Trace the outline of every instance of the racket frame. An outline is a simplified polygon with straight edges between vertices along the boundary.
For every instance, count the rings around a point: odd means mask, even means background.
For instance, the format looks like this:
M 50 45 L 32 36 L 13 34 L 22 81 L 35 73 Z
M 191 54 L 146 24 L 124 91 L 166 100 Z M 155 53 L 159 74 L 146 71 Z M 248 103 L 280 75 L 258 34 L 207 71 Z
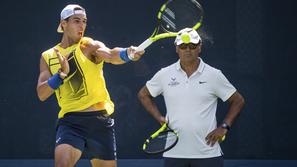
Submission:
M 178 140 L 178 135 L 175 131 L 168 127 L 168 126 L 166 123 L 162 125 L 160 129 L 159 129 L 148 138 L 143 145 L 143 151 L 148 154 L 157 154 L 165 152 L 169 150 L 175 146 L 177 144 Z M 155 138 L 162 133 L 168 132 L 169 131 L 176 135 L 176 141 L 169 147 L 165 149 L 159 151 L 151 152 L 146 151 L 147 146 L 150 142 L 151 140 Z
M 161 26 L 160 21 L 161 23 L 161 18 L 163 13 L 166 9 L 167 4 L 174 0 L 169 0 L 164 4 L 162 5 L 157 15 L 158 26 L 155 28 L 151 36 L 142 43 L 137 47 L 136 52 L 146 49 L 149 46 L 154 42 L 160 39 L 172 37 L 175 37 L 179 34 L 176 32 L 171 32 L 163 28 L 162 29 L 166 32 L 157 35 Z M 196 30 L 202 25 L 203 18 L 204 14 L 204 11 L 201 5 L 196 1 L 195 1 L 198 5 L 200 9 L 202 14 L 201 15 L 199 22 L 196 23 L 192 28 Z

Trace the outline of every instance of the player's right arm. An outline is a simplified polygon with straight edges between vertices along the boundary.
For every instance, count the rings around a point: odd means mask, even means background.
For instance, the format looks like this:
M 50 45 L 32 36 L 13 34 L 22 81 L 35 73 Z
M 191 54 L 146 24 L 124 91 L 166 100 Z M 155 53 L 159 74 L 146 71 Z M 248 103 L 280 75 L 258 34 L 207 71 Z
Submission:
M 134 47 L 124 48 L 116 47 L 112 49 L 108 48 L 103 42 L 96 40 L 92 40 L 94 39 L 85 36 L 81 42 L 81 49 L 86 56 L 91 60 L 95 60 L 93 62 L 97 64 L 101 63 L 103 61 L 107 63 L 115 64 L 117 65 L 126 63 L 130 61 L 130 60 L 135 61 L 139 60 L 143 55 L 145 50 L 141 50 L 136 52 L 136 48 Z M 132 59 L 128 56 L 134 53 L 134 55 Z
M 165 117 L 163 117 L 154 101 L 153 102 L 153 98 L 150 93 L 147 87 L 145 86 L 139 91 L 138 96 L 138 98 L 146 110 L 158 121 L 161 125 L 165 123 L 166 123 L 166 121 Z
M 47 83 L 49 78 L 51 77 L 51 73 L 50 72 L 47 64 L 42 56 L 41 55 L 40 62 L 40 72 L 37 85 L 37 92 L 38 98 L 42 101 L 44 101 L 53 94 L 54 90 L 49 87 L 48 83 Z

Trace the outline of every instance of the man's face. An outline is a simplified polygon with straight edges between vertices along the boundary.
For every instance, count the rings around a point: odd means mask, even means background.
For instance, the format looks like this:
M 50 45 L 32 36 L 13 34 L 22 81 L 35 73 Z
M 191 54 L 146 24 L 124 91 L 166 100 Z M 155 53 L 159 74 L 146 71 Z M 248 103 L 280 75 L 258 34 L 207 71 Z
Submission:
M 181 44 L 178 46 L 176 46 L 176 51 L 179 56 L 180 60 L 183 61 L 193 61 L 197 60 L 197 56 L 198 58 L 201 51 L 201 42 L 197 44 L 192 43 L 186 44 L 185 43 Z
M 63 20 L 62 22 L 62 26 L 65 34 L 74 40 L 80 40 L 83 36 L 86 28 L 87 20 L 86 16 L 81 14 L 77 14 L 70 17 L 66 20 Z

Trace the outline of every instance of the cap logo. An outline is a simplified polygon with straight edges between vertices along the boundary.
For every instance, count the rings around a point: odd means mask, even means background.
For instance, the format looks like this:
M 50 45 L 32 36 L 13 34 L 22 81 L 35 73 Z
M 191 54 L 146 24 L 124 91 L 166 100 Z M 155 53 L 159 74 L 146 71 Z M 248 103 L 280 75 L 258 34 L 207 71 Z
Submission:
M 62 20 L 67 18 L 73 15 L 78 14 L 86 15 L 85 11 L 83 10 L 65 10 L 63 14 L 61 14 L 61 18 Z
M 74 10 L 74 14 L 79 14 L 86 15 L 85 11 L 81 10 Z

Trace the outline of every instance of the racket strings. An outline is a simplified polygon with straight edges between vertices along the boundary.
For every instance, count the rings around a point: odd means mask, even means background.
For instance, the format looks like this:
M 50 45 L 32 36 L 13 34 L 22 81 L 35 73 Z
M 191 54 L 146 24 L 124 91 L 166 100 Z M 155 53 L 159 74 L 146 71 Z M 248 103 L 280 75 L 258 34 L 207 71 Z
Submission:
M 164 31 L 169 32 L 176 32 L 184 28 L 189 27 L 194 27 L 197 23 L 202 21 L 203 17 L 203 10 L 201 6 L 197 1 L 193 0 L 172 0 L 168 2 L 164 11 L 159 11 L 163 14 L 162 15 L 160 19 L 161 27 Z
M 166 150 L 174 145 L 177 141 L 177 136 L 174 132 L 170 131 L 166 132 L 163 132 L 161 133 L 157 136 L 149 141 L 147 145 L 146 151 L 149 152 L 154 153 L 161 152 L 165 150 Z
M 166 27 L 166 28 L 170 28 L 171 26 L 172 29 L 176 29 L 176 24 L 172 21 L 165 15 L 162 15 L 162 20 L 167 24 Z

